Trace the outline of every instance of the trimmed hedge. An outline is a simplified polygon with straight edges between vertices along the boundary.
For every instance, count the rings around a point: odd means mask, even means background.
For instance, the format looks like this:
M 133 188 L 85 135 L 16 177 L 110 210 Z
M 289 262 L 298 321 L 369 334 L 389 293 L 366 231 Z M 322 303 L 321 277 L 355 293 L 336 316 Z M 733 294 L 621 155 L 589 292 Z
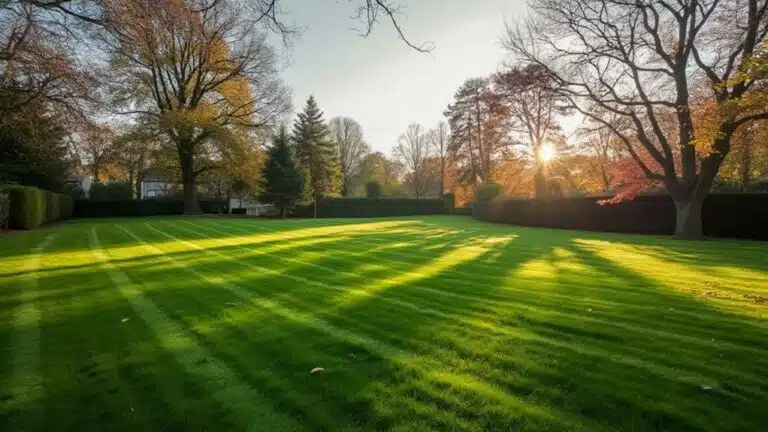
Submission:
M 9 193 L 4 187 L 0 186 L 0 232 L 8 227 L 8 222 L 10 207 L 10 198 Z
M 144 216 L 167 215 L 179 215 L 183 214 L 184 206 L 183 200 L 165 199 L 144 199 L 140 200 L 115 200 L 111 201 L 89 200 L 76 200 L 74 207 L 74 215 L 77 217 L 125 217 Z M 217 201 L 203 200 L 198 202 L 203 213 L 219 214 L 219 211 L 226 212 L 227 204 L 225 201 Z
M 449 212 L 443 199 L 414 199 L 392 198 L 326 198 L 317 201 L 317 216 L 324 218 L 382 217 L 445 214 Z M 292 216 L 297 217 L 313 217 L 313 204 L 296 206 Z
M 670 235 L 674 233 L 676 215 L 673 200 L 666 195 L 637 196 L 634 200 L 615 204 L 600 205 L 596 202 L 607 197 L 591 197 L 547 200 L 525 199 L 500 199 L 488 204 L 476 205 L 472 214 L 476 219 L 493 222 L 553 228 L 626 233 Z M 706 198 L 703 209 L 703 226 L 705 235 L 713 237 L 757 239 L 768 240 L 768 233 L 764 222 L 768 220 L 768 194 L 762 193 L 747 194 L 711 194 Z
M 8 228 L 15 229 L 32 229 L 70 217 L 72 213 L 72 197 L 32 187 L 13 185 L 5 188 L 8 194 L 10 203 L 8 211 Z

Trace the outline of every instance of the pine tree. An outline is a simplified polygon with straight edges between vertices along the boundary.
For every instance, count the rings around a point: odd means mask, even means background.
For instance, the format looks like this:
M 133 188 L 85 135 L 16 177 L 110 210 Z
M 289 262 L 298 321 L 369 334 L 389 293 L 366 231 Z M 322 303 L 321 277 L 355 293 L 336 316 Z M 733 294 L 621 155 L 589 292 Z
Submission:
M 309 193 L 316 202 L 318 198 L 326 195 L 338 193 L 341 185 L 341 174 L 338 154 L 330 137 L 328 128 L 323 119 L 323 113 L 319 109 L 313 96 L 309 96 L 303 112 L 298 114 L 298 118 L 295 122 L 293 128 L 293 139 L 295 143 L 297 160 L 302 170 L 306 173 L 305 186 L 305 192 Z
M 286 130 L 285 126 L 281 126 L 278 132 L 273 139 L 272 145 L 268 150 L 268 158 L 263 171 L 264 187 L 261 196 L 262 201 L 273 203 L 280 211 L 284 218 L 286 209 L 292 208 L 301 196 L 304 185 L 304 179 L 296 162 L 290 142 L 290 138 Z

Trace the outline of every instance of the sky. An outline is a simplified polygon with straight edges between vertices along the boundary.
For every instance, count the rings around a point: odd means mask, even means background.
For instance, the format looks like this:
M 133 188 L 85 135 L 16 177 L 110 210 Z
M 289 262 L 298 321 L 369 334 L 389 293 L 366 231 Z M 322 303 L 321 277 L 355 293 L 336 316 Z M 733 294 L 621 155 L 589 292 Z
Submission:
M 282 73 L 286 84 L 292 88 L 294 111 L 300 111 L 309 95 L 314 95 L 327 120 L 335 116 L 352 117 L 361 124 L 367 141 L 374 150 L 390 154 L 399 136 L 413 122 L 430 128 L 437 124 L 458 87 L 468 78 L 487 75 L 498 70 L 507 56 L 499 40 L 504 32 L 504 23 L 523 16 L 526 8 L 524 0 L 400 0 L 402 16 L 398 19 L 407 37 L 416 44 L 432 42 L 436 48 L 429 54 L 419 53 L 403 44 L 389 23 L 383 20 L 368 38 L 360 37 L 357 30 L 364 24 L 353 19 L 356 7 L 363 0 L 283 0 L 282 6 L 285 18 L 306 29 L 286 55 L 287 65 Z

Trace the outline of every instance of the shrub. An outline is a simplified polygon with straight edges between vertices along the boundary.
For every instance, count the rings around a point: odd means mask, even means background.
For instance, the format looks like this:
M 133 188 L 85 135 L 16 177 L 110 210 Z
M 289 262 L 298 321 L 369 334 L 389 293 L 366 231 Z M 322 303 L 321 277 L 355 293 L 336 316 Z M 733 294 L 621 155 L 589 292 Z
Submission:
M 675 207 L 669 195 L 641 195 L 630 201 L 614 204 L 601 205 L 597 203 L 607 197 L 593 197 L 543 200 L 510 198 L 498 200 L 475 207 L 472 215 L 478 219 L 493 222 L 553 228 L 644 234 L 673 234 L 675 229 Z M 714 237 L 741 238 L 768 240 L 768 232 L 764 228 L 765 220 L 768 220 L 768 194 L 754 193 L 739 194 L 710 194 L 704 202 L 702 222 L 705 235 Z
M 375 181 L 371 181 L 366 183 L 365 187 L 366 191 L 366 198 L 377 198 L 381 197 L 382 193 L 382 189 L 379 183 Z
M 247 209 L 245 208 L 233 208 L 232 210 L 232 214 L 237 215 L 243 215 L 247 214 Z
M 484 204 L 489 203 L 502 196 L 503 192 L 503 185 L 496 183 L 490 182 L 479 185 L 476 190 L 474 202 L 477 204 Z
M 10 204 L 8 226 L 14 229 L 31 229 L 36 228 L 44 224 L 46 220 L 46 199 L 43 191 L 34 187 L 20 186 L 12 186 L 8 188 L 10 200 Z
M 74 202 L 74 215 L 78 217 L 121 217 L 144 216 L 167 215 L 179 215 L 183 214 L 184 205 L 183 200 L 175 199 L 159 198 L 157 199 L 129 200 L 113 200 L 109 201 L 89 200 L 78 200 Z M 225 202 L 219 200 L 215 201 L 201 200 L 199 202 L 200 208 L 203 213 L 218 213 L 216 206 L 226 212 L 228 207 Z
M 95 183 L 91 187 L 89 193 L 89 199 L 95 201 L 115 201 L 132 200 L 132 189 L 130 184 L 126 183 L 109 183 L 105 184 Z
M 452 212 L 455 206 L 455 198 L 454 194 L 450 193 L 446 193 L 441 196 L 442 201 L 443 200 L 445 208 L 447 212 Z

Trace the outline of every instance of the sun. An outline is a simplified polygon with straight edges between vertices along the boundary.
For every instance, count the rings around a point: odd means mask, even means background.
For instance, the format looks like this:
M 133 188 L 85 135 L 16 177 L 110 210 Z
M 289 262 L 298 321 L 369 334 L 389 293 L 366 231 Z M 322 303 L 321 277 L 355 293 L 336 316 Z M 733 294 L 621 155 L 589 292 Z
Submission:
M 556 156 L 556 151 L 553 145 L 549 143 L 544 143 L 541 148 L 539 156 L 542 161 L 547 162 L 553 160 Z

